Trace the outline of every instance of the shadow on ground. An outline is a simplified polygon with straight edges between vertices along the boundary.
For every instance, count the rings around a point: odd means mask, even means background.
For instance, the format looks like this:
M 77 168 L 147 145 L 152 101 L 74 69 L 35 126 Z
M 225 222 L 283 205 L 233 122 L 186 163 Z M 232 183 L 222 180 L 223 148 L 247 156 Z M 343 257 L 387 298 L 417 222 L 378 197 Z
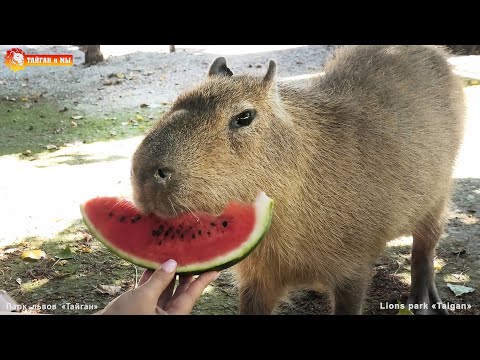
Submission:
M 56 309 L 44 309 L 41 313 L 70 314 L 94 313 L 95 309 L 73 309 L 67 304 L 96 306 L 100 309 L 116 296 L 103 293 L 97 289 L 99 285 L 119 286 L 120 292 L 131 289 L 142 274 L 142 270 L 114 256 L 100 243 L 89 235 L 85 226 L 79 219 L 51 239 L 27 238 L 21 243 L 4 248 L 0 252 L 3 267 L 0 273 L 0 286 L 12 295 L 20 304 L 46 306 L 56 304 Z M 480 179 L 457 179 L 456 183 L 452 210 L 446 232 L 438 248 L 436 263 L 436 283 L 444 302 L 461 306 L 471 305 L 470 309 L 451 310 L 450 314 L 480 314 L 480 246 L 479 242 L 480 228 L 478 215 L 480 199 Z M 410 264 L 410 245 L 395 245 L 388 248 L 373 270 L 372 281 L 364 307 L 364 314 L 376 314 L 395 315 L 398 310 L 381 308 L 387 303 L 395 304 L 399 301 L 405 303 L 409 290 Z M 204 293 L 193 310 L 193 314 L 221 314 L 232 315 L 238 313 L 238 295 L 231 272 L 226 270 Z M 289 300 L 280 303 L 274 313 L 287 315 L 318 314 L 329 314 L 331 309 L 328 294 L 319 294 L 312 290 L 302 290 L 291 293 Z M 20 260 L 22 251 L 33 248 L 43 249 L 50 258 L 32 262 Z M 456 298 L 447 287 L 447 283 L 469 286 L 475 288 L 474 292 Z M 67 245 L 74 251 L 73 258 L 63 261 L 55 258 Z

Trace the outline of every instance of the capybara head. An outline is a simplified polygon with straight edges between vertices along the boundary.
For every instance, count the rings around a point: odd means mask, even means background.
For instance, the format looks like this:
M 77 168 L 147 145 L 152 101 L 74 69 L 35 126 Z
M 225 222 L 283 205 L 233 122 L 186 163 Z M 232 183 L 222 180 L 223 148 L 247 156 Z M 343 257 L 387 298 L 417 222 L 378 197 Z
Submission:
M 275 179 L 280 176 L 283 183 L 289 172 L 282 173 L 281 164 L 273 170 L 269 165 L 274 158 L 281 159 L 287 145 L 280 134 L 288 132 L 289 122 L 283 117 L 282 107 L 278 97 L 276 78 L 276 63 L 270 60 L 267 72 L 261 75 L 246 75 L 234 76 L 227 66 L 225 58 L 220 57 L 213 62 L 203 83 L 179 96 L 171 108 L 140 144 L 133 157 L 131 176 L 135 204 L 144 212 L 170 216 L 183 212 L 196 211 L 219 212 L 230 200 L 253 201 L 259 191 L 267 191 L 275 185 Z

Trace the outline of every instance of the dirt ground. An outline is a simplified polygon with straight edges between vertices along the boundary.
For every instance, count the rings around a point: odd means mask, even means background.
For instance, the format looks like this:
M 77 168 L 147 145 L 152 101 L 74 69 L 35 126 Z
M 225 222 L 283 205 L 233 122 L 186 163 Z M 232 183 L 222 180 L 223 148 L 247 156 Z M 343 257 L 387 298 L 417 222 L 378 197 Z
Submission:
M 0 64 L 0 197 L 4 206 L 0 211 L 0 287 L 12 295 L 27 313 L 88 314 L 104 306 L 116 295 L 133 287 L 143 270 L 113 256 L 89 233 L 80 219 L 79 204 L 86 199 L 99 195 L 129 195 L 129 162 L 135 148 L 145 133 L 169 106 L 179 92 L 202 79 L 211 61 L 219 55 L 225 55 L 234 72 L 263 71 L 269 58 L 276 58 L 282 80 L 307 77 L 319 70 L 334 46 L 277 46 L 263 47 L 177 46 L 177 53 L 168 54 L 168 45 L 152 47 L 104 47 L 105 63 L 93 66 L 82 66 L 83 54 L 77 48 L 68 46 L 31 47 L 19 45 L 26 53 L 74 53 L 75 65 L 70 68 L 44 68 L 34 67 L 15 73 Z M 455 171 L 455 188 L 447 227 L 438 248 L 436 262 L 436 283 L 442 298 L 450 307 L 450 314 L 480 314 L 480 144 L 477 139 L 480 132 L 480 56 L 452 57 L 458 74 L 464 78 L 468 105 L 467 133 Z M 388 304 L 404 303 L 408 295 L 410 270 L 410 251 L 411 237 L 391 241 L 385 254 L 378 262 L 372 273 L 372 282 L 363 313 L 393 315 L 399 310 L 384 308 Z M 238 314 L 237 290 L 227 269 L 204 293 L 194 309 L 193 314 Z M 327 294 L 319 294 L 306 289 L 291 293 L 289 301 L 282 302 L 276 310 L 276 314 L 328 314 L 330 307 Z M 43 250 L 46 256 L 39 260 L 22 260 L 20 256 L 25 250 Z M 466 286 L 474 291 L 456 297 L 447 284 Z M 0 53 L 13 46 L 0 46 Z

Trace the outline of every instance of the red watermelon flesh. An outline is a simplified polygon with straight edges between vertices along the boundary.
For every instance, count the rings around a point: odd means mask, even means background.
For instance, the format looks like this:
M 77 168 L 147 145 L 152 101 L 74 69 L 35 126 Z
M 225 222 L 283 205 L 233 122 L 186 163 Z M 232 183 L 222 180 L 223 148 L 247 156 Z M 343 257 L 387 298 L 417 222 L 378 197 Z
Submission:
M 247 256 L 261 241 L 270 226 L 274 201 L 262 192 L 253 203 L 231 201 L 220 215 L 204 213 L 183 213 L 176 217 L 164 218 L 152 214 L 143 216 L 130 201 L 114 197 L 99 197 L 91 199 L 81 205 L 81 211 L 85 223 L 96 237 L 113 252 L 127 261 L 146 268 L 155 269 L 168 259 L 174 259 L 178 262 L 177 273 L 197 274 L 205 271 L 224 269 L 237 263 Z

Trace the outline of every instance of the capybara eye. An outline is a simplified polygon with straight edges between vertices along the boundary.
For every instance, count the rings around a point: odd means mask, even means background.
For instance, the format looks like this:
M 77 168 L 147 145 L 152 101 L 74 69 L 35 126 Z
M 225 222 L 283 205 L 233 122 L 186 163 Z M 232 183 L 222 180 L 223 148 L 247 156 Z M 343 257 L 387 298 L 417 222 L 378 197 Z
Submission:
M 255 116 L 255 114 L 254 110 L 246 110 L 239 114 L 234 117 L 232 122 L 231 125 L 233 128 L 237 128 L 247 126 L 251 124 Z

